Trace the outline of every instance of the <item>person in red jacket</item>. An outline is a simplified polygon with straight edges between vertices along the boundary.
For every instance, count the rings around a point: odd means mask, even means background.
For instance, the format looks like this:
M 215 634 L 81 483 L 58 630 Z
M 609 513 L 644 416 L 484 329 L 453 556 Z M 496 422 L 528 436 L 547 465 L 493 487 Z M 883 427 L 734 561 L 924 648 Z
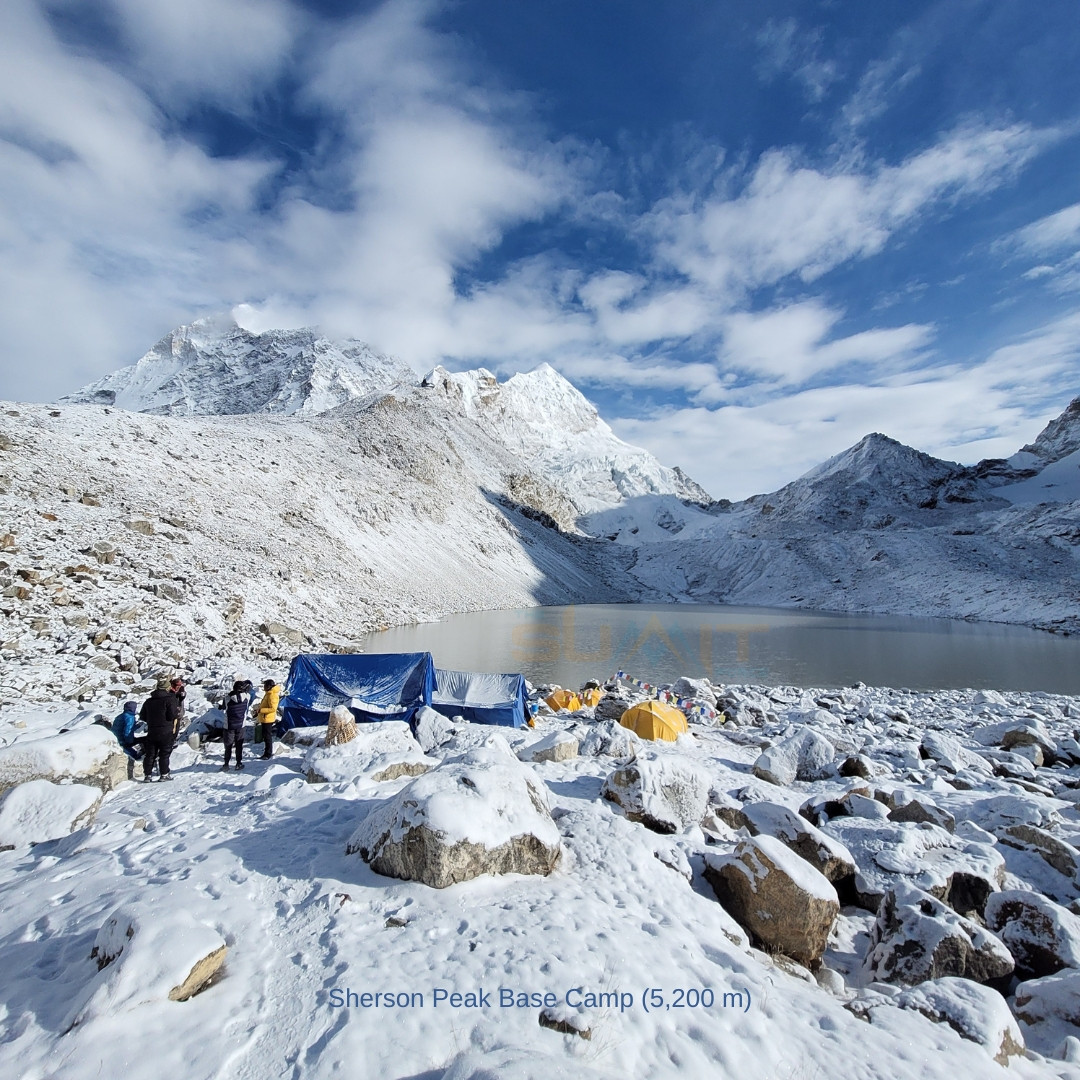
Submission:
M 143 704 L 139 716 L 147 724 L 147 733 L 143 745 L 144 754 L 143 761 L 144 782 L 150 782 L 156 760 L 161 781 L 171 780 L 170 757 L 174 745 L 176 729 L 180 718 L 180 705 L 171 689 L 169 677 L 163 676 L 157 680 L 157 687 Z

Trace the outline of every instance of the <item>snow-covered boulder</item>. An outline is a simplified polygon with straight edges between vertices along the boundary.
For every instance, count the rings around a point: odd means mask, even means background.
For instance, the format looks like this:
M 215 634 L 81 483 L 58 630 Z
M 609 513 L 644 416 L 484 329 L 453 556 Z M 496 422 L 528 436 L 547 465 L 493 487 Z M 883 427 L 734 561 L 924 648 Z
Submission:
M 638 758 L 609 775 L 603 784 L 602 795 L 622 808 L 629 820 L 641 823 L 657 833 L 675 833 L 700 823 L 706 811 L 710 787 L 708 777 L 692 764 L 675 756 L 664 756 L 653 758 Z
M 927 822 L 940 827 L 951 833 L 955 832 L 956 825 L 954 816 L 924 797 L 916 797 L 901 803 L 888 812 L 888 820 L 896 822 L 907 822 L 916 823 Z
M 962 1038 L 980 1044 L 998 1064 L 1007 1065 L 1010 1057 L 1024 1053 L 1023 1036 L 1004 999 L 997 991 L 964 978 L 944 977 L 923 982 L 892 999 L 892 1004 L 902 1009 L 917 1011 L 933 1021 L 947 1024 Z
M 715 708 L 717 701 L 716 694 L 708 680 L 681 677 L 671 686 L 671 691 L 678 699 L 690 699 L 707 705 L 711 708 Z
M 386 781 L 406 776 L 419 776 L 437 765 L 438 761 L 424 755 L 406 723 L 399 721 L 386 721 L 357 725 L 357 736 L 349 742 L 311 748 L 304 758 L 304 773 L 310 783 L 347 782 L 360 778 L 376 781 Z
M 731 855 L 705 854 L 705 875 L 722 906 L 766 948 L 776 950 L 807 966 L 815 966 L 820 962 L 839 911 L 839 902 L 833 885 L 821 874 L 777 839 L 768 835 L 740 842 Z
M 9 789 L 0 802 L 0 850 L 62 838 L 91 823 L 101 803 L 102 791 L 96 786 L 80 784 L 56 784 L 46 780 L 33 780 Z
M 1065 967 L 1080 968 L 1080 918 L 1038 893 L 1016 890 L 1007 890 L 992 894 L 987 903 L 985 913 L 986 924 L 1004 941 L 1015 959 L 1018 976 L 1024 980 L 1052 974 Z
M 97 965 L 98 973 L 77 997 L 63 1026 L 66 1031 L 97 1016 L 117 1016 L 150 1001 L 185 1001 L 206 985 L 220 969 L 227 952 L 226 944 L 217 930 L 197 920 L 192 914 L 161 896 L 150 901 L 144 899 L 115 909 L 98 932 L 90 957 Z
M 1067 804 L 1061 801 L 1034 794 L 1009 794 L 992 796 L 970 802 L 965 807 L 966 817 L 991 833 L 998 834 L 1010 826 L 1026 824 L 1048 829 L 1061 823 L 1060 809 Z
M 831 819 L 822 826 L 823 831 L 841 842 L 851 852 L 856 864 L 855 893 L 861 906 L 876 912 L 885 894 L 893 887 L 906 884 L 913 885 L 944 901 L 960 914 L 981 913 L 989 896 L 1003 886 L 1006 864 L 995 846 L 955 835 L 929 823 L 900 823 L 847 816 Z
M 997 832 L 1000 843 L 1023 850 L 1033 850 L 1049 865 L 1059 873 L 1072 880 L 1080 879 L 1080 850 L 1042 828 L 1028 824 L 1016 824 L 1005 827 Z
M 616 719 L 600 721 L 591 726 L 579 743 L 579 754 L 585 756 L 608 756 L 622 760 L 632 759 L 643 746 L 643 741 L 635 733 L 624 727 Z
M 1080 1027 L 1080 970 L 1066 969 L 1057 973 L 1021 983 L 1014 989 L 1013 1012 L 1020 1023 L 1028 1045 L 1040 1052 L 1050 1055 L 1068 1036 L 1075 1036 Z
M 485 874 L 549 874 L 562 853 L 560 835 L 550 813 L 545 791 L 532 769 L 518 762 L 507 749 L 492 747 L 474 749 L 413 780 L 396 795 L 371 811 L 349 839 L 347 853 L 358 853 L 378 873 L 442 888 Z
M 776 838 L 809 863 L 825 877 L 834 883 L 853 876 L 856 868 L 852 856 L 840 842 L 825 834 L 789 808 L 774 803 L 752 802 L 740 807 L 742 819 L 752 835 L 766 835 Z
M 787 786 L 796 780 L 811 781 L 823 778 L 831 772 L 836 752 L 832 742 L 810 728 L 804 728 L 770 747 L 761 754 L 753 765 L 754 774 L 760 778 L 780 786 Z
M 108 728 L 95 724 L 47 737 L 21 740 L 0 749 L 0 793 L 31 780 L 67 781 L 91 784 L 103 791 L 109 790 L 128 778 L 127 764 L 129 760 Z
M 447 743 L 454 734 L 455 726 L 452 722 L 436 710 L 426 705 L 420 707 L 416 714 L 414 722 L 415 738 L 424 754 L 430 754 Z
M 561 762 L 578 756 L 579 746 L 577 738 L 565 731 L 554 731 L 519 751 L 518 756 L 522 761 L 537 762 Z
M 946 976 L 959 976 L 979 982 L 1000 978 L 1013 972 L 1013 960 L 1006 946 L 992 934 L 974 922 L 959 915 L 933 896 L 912 886 L 901 885 L 886 892 L 870 935 L 870 945 L 864 960 L 864 970 L 869 980 L 910 985 Z
M 958 739 L 943 732 L 929 730 L 923 733 L 920 748 L 921 757 L 934 760 L 941 769 L 954 774 L 966 768 L 986 774 L 990 771 L 986 761 L 978 754 L 964 748 Z

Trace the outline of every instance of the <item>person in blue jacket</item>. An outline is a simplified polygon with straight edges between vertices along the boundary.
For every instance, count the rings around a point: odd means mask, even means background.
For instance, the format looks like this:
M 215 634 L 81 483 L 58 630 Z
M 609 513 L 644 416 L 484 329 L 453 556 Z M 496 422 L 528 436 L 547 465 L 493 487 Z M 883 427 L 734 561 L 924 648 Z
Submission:
M 112 721 L 112 731 L 126 754 L 133 759 L 138 760 L 142 757 L 141 751 L 135 744 L 134 734 L 137 718 L 137 702 L 129 701 L 125 703 L 123 712 Z

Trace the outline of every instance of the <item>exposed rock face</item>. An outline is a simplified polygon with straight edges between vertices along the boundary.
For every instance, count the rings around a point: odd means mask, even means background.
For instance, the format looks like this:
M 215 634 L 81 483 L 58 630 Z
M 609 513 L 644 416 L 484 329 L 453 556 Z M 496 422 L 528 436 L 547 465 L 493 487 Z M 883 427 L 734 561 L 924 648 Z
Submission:
M 809 863 L 832 883 L 854 877 L 855 865 L 852 856 L 840 842 L 822 832 L 799 815 L 786 807 L 771 803 L 748 803 L 742 809 L 742 815 L 752 835 L 768 835 L 776 838 Z
M 833 745 L 823 736 L 809 728 L 804 728 L 764 751 L 755 762 L 753 768 L 754 774 L 760 778 L 780 786 L 788 786 L 796 780 L 810 781 L 823 778 L 831 771 L 835 753 Z
M 359 853 L 375 872 L 442 888 L 488 873 L 549 874 L 562 853 L 560 837 L 548 807 L 545 792 L 532 770 L 516 761 L 504 743 L 502 748 L 476 748 L 409 783 L 397 796 L 373 810 L 357 829 L 348 843 L 347 853 Z
M 975 923 L 958 915 L 935 897 L 912 886 L 899 886 L 885 895 L 870 937 L 870 946 L 863 967 L 870 979 L 910 985 L 947 976 L 959 976 L 979 982 L 1000 978 L 1013 972 L 1013 960 L 1006 946 L 993 935 Z
M 899 1008 L 916 1011 L 936 1022 L 947 1024 L 963 1038 L 981 1045 L 996 1062 L 1006 1066 L 1010 1057 L 1024 1053 L 1024 1038 L 1005 1001 L 997 991 L 962 978 L 945 977 L 927 981 L 898 995 L 892 1002 Z
M 555 731 L 537 741 L 519 752 L 520 759 L 524 761 L 541 762 L 559 762 L 571 759 L 578 756 L 579 746 L 578 740 L 567 732 L 563 731 Z
M 110 730 L 98 725 L 92 725 L 48 737 L 17 742 L 0 750 L 0 794 L 14 786 L 31 780 L 42 779 L 56 782 L 64 780 L 91 784 L 106 792 L 127 779 L 127 758 Z
M 986 923 L 1005 943 L 1015 959 L 1017 974 L 1021 979 L 1032 979 L 1052 974 L 1066 967 L 1080 968 L 1080 918 L 1040 894 L 1017 890 L 1008 890 L 994 894 L 988 901 L 985 913 Z
M 942 828 L 951 833 L 955 832 L 955 818 L 949 813 L 924 798 L 914 798 L 897 806 L 888 813 L 888 820 L 896 822 L 909 822 L 914 823 L 929 822 Z
M 617 770 L 604 781 L 602 796 L 622 807 L 628 819 L 639 822 L 658 833 L 674 833 L 699 823 L 705 814 L 710 786 L 707 777 L 690 763 L 674 758 L 639 758 Z
M 776 950 L 809 967 L 819 964 L 840 909 L 835 889 L 827 879 L 777 839 L 766 835 L 739 843 L 732 855 L 719 856 L 707 854 L 705 875 L 725 909 L 766 948 Z

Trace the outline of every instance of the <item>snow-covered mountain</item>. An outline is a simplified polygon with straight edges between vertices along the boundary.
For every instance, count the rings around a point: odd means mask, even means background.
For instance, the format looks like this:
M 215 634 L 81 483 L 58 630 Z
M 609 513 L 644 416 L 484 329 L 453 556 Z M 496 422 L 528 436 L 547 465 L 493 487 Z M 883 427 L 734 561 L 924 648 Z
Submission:
M 377 352 L 358 340 L 331 341 L 312 328 L 252 333 L 238 326 L 230 317 L 202 319 L 169 332 L 138 361 L 66 397 L 61 402 L 114 405 L 129 411 L 174 416 L 243 414 L 248 413 L 317 414 L 349 401 L 415 381 L 413 370 L 401 360 Z
M 438 366 L 424 378 L 422 386 L 440 392 L 464 415 L 488 429 L 511 451 L 530 463 L 585 513 L 645 495 L 665 494 L 695 502 L 710 501 L 707 492 L 678 469 L 663 467 L 649 452 L 621 441 L 599 415 L 594 405 L 546 362 L 530 372 L 517 374 L 501 384 L 486 368 L 454 374 Z

